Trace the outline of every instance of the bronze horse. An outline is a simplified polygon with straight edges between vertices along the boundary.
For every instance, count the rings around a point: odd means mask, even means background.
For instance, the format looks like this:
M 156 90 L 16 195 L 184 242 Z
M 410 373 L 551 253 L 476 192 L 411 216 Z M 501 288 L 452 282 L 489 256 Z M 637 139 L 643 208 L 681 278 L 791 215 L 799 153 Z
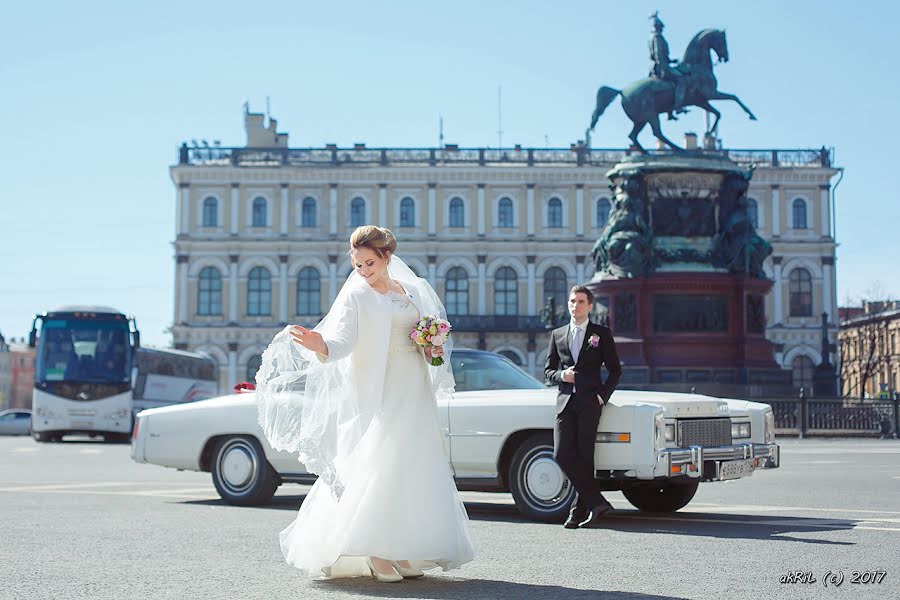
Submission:
M 731 100 L 737 103 L 748 115 L 751 120 L 757 119 L 746 105 L 735 95 L 718 91 L 710 51 L 714 51 L 720 63 L 729 61 L 725 31 L 716 29 L 706 29 L 699 32 L 689 43 L 682 61 L 675 69 L 686 80 L 685 105 L 697 106 L 715 115 L 715 121 L 706 134 L 715 134 L 722 113 L 708 103 L 712 100 Z M 660 128 L 659 115 L 671 112 L 674 108 L 674 94 L 675 86 L 673 82 L 653 77 L 648 77 L 634 82 L 621 91 L 603 85 L 598 91 L 596 105 L 587 134 L 587 140 L 602 113 L 618 95 L 622 95 L 622 107 L 635 126 L 629 135 L 635 149 L 644 152 L 636 137 L 648 122 L 656 138 L 676 150 L 682 150 L 664 136 Z

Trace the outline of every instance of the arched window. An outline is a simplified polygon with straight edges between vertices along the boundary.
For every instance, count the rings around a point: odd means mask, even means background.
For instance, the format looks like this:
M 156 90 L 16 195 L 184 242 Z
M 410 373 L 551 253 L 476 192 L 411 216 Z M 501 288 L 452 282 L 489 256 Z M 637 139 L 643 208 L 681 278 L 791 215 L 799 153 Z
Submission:
M 754 228 L 759 228 L 758 213 L 758 204 L 756 200 L 752 198 L 747 198 L 747 211 L 748 217 L 752 224 Z
M 812 282 L 810 272 L 803 268 L 797 268 L 791 272 L 789 279 L 789 292 L 790 316 L 812 316 Z
M 202 217 L 202 227 L 218 227 L 218 200 L 214 197 L 211 196 L 204 199 Z
M 249 274 L 248 285 L 247 314 L 251 316 L 271 315 L 271 279 L 269 271 L 264 267 L 254 267 Z
M 301 217 L 301 227 L 306 228 L 313 228 L 317 227 L 317 210 L 315 198 L 307 197 L 302 200 Z
M 502 350 L 497 353 L 508 359 L 516 365 L 521 367 L 523 364 L 521 359 L 517 353 L 510 350 Z
M 560 310 L 567 306 L 568 298 L 568 287 L 566 274 L 560 267 L 551 267 L 545 271 L 543 278 L 544 294 L 544 299 L 553 298 L 555 302 L 556 309 Z
M 792 360 L 792 380 L 795 391 L 799 391 L 801 387 L 805 387 L 805 392 L 807 397 L 811 396 L 813 377 L 814 365 L 812 360 L 806 356 L 798 356 Z
M 455 197 L 451 199 L 449 207 L 449 227 L 462 228 L 465 226 L 464 210 L 464 203 L 462 199 L 458 197 Z
M 547 226 L 551 228 L 562 228 L 562 202 L 558 197 L 554 197 L 549 200 L 547 207 Z
M 350 226 L 355 228 L 366 224 L 366 219 L 365 200 L 359 196 L 352 199 L 351 203 Z
M 801 198 L 795 198 L 792 203 L 793 229 L 807 229 L 807 209 L 805 200 Z
M 603 197 L 596 200 L 596 219 L 598 228 L 604 228 L 609 220 L 610 206 L 610 202 L 608 198 Z
M 504 197 L 499 200 L 498 211 L 498 227 L 503 228 L 510 228 L 514 227 L 513 204 L 512 200 L 508 197 Z
M 518 285 L 516 272 L 511 267 L 502 267 L 495 272 L 494 281 L 494 311 L 495 315 L 518 315 Z
M 214 267 L 205 267 L 200 272 L 199 277 L 198 298 L 197 313 L 200 315 L 222 315 L 222 281 L 220 271 Z
M 252 209 L 252 227 L 268 227 L 267 218 L 267 203 L 265 198 L 261 197 L 258 197 L 253 200 Z
M 313 267 L 305 267 L 299 272 L 297 282 L 297 296 L 296 300 L 297 308 L 297 314 L 304 316 L 316 316 L 321 314 L 321 308 L 320 304 L 321 294 L 321 288 L 320 273 Z
M 415 204 L 413 199 L 409 197 L 405 197 L 401 200 L 400 207 L 400 227 L 415 227 Z
M 462 267 L 453 267 L 447 272 L 445 280 L 445 296 L 446 308 L 448 315 L 465 315 L 469 314 L 469 285 L 467 272 Z
M 262 359 L 261 355 L 256 354 L 249 359 L 247 364 L 246 381 L 251 382 L 255 382 L 256 373 L 259 369 L 261 365 Z

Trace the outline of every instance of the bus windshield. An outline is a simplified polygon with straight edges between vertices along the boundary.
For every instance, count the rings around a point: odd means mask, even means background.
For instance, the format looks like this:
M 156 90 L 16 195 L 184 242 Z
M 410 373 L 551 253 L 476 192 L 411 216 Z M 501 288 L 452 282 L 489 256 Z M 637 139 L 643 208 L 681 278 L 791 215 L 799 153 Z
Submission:
M 39 340 L 38 357 L 35 379 L 37 383 L 64 382 L 113 383 L 130 382 L 130 351 L 128 323 L 121 321 L 71 318 L 65 319 L 51 318 L 44 321 Z

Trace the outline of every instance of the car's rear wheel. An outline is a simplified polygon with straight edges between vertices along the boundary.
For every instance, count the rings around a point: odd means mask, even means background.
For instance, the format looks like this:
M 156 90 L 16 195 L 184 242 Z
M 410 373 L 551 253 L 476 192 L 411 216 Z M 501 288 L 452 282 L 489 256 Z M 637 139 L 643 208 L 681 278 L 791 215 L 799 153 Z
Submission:
M 551 432 L 539 432 L 529 436 L 519 445 L 511 459 L 507 479 L 511 493 L 520 512 L 532 519 L 548 522 L 561 522 L 567 514 L 576 494 L 574 488 L 553 458 L 553 440 Z
M 631 504 L 640 510 L 652 512 L 674 512 L 687 505 L 695 494 L 700 483 L 695 481 L 687 483 L 676 483 L 672 482 L 662 483 L 645 483 L 623 490 L 625 496 Z
M 219 440 L 212 452 L 211 473 L 214 485 L 221 498 L 230 504 L 244 506 L 258 505 L 266 502 L 273 496 L 280 483 L 280 478 L 267 460 L 264 452 L 258 441 L 252 437 L 232 436 Z

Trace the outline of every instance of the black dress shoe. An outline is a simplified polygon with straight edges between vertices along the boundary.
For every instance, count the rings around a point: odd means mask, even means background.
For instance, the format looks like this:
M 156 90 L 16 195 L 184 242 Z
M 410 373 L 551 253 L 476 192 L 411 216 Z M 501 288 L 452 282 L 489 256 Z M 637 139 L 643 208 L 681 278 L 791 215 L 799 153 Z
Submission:
M 574 529 L 579 527 L 579 523 L 587 519 L 590 515 L 589 511 L 582 509 L 580 510 L 573 507 L 567 519 L 564 524 L 564 527 L 568 529 Z
M 612 510 L 612 506 L 608 503 L 606 503 L 595 507 L 591 510 L 589 516 L 577 525 L 577 527 L 588 528 L 597 527 L 606 513 Z

